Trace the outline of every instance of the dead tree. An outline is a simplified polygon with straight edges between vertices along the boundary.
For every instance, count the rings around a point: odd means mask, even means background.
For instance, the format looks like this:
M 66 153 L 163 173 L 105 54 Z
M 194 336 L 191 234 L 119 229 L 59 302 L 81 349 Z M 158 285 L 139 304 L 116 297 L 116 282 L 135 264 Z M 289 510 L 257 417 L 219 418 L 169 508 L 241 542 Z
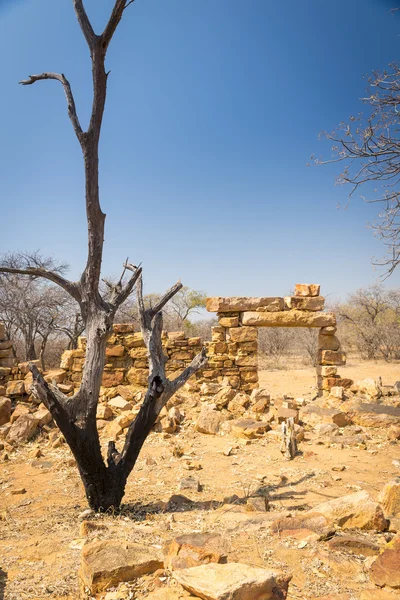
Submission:
M 72 398 L 65 397 L 55 385 L 48 384 L 36 367 L 32 366 L 35 393 L 48 408 L 74 454 L 85 489 L 90 507 L 97 511 L 119 508 L 123 496 L 126 482 L 145 440 L 162 408 L 171 397 L 188 379 L 205 365 L 207 360 L 204 349 L 176 380 L 169 381 L 165 374 L 161 337 L 163 307 L 183 286 L 178 282 L 150 309 L 144 309 L 142 294 L 142 269 L 126 263 L 120 279 L 107 296 L 100 294 L 100 283 L 104 233 L 105 215 L 101 209 L 99 195 L 99 142 L 105 104 L 108 74 L 104 66 L 107 50 L 125 10 L 135 0 L 114 0 L 114 7 L 104 31 L 99 35 L 94 32 L 82 0 L 72 0 L 77 19 L 88 46 L 92 62 L 93 98 L 91 117 L 87 131 L 83 131 L 77 113 L 71 86 L 65 75 L 49 72 L 31 76 L 20 84 L 30 85 L 43 80 L 55 80 L 62 84 L 67 102 L 68 114 L 82 151 L 84 163 L 86 208 L 88 231 L 88 251 L 87 262 L 79 281 L 74 282 L 38 263 L 21 268 L 0 267 L 0 271 L 44 277 L 64 289 L 78 302 L 87 335 L 87 347 L 81 386 Z M 96 413 L 105 361 L 106 343 L 112 331 L 113 320 L 118 309 L 133 291 L 135 284 L 138 284 L 138 297 L 141 313 L 141 323 L 150 363 L 148 389 L 142 406 L 135 420 L 129 428 L 123 449 L 119 453 L 113 441 L 109 443 L 107 465 L 103 460 L 96 423 Z M 125 283 L 124 274 L 130 271 L 130 276 Z

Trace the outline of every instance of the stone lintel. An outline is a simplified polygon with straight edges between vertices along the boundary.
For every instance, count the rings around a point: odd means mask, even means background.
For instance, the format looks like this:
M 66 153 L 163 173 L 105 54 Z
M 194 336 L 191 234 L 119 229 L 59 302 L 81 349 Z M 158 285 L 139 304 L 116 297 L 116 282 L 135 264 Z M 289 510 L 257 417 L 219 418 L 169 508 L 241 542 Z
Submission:
M 242 325 L 257 327 L 327 327 L 336 325 L 336 316 L 332 313 L 316 312 L 296 310 L 286 310 L 288 311 L 276 312 L 244 312 L 242 315 Z
M 238 312 L 251 311 L 259 309 L 263 311 L 280 311 L 284 310 L 284 300 L 280 297 L 211 297 L 206 299 L 206 307 L 208 312 L 228 313 L 233 312 Z

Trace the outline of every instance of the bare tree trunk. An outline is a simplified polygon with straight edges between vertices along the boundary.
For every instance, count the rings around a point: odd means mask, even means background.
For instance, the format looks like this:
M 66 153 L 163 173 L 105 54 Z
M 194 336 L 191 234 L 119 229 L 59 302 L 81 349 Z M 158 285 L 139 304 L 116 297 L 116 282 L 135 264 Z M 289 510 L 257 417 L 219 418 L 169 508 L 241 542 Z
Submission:
M 54 386 L 46 382 L 36 366 L 32 365 L 35 394 L 48 408 L 74 454 L 85 489 L 89 505 L 97 512 L 119 507 L 124 493 L 126 481 L 136 461 L 143 444 L 163 407 L 175 392 L 194 374 L 207 363 L 205 351 L 198 355 L 179 377 L 170 382 L 165 376 L 164 357 L 161 340 L 162 324 L 162 308 L 183 286 L 179 283 L 170 289 L 155 307 L 145 311 L 142 294 L 141 269 L 126 263 L 119 282 L 112 287 L 110 297 L 102 297 L 99 290 L 103 249 L 105 215 L 101 210 L 99 198 L 99 164 L 98 147 L 106 97 L 107 75 L 105 68 L 105 58 L 108 46 L 127 6 L 134 0 L 114 0 L 114 6 L 109 20 L 102 34 L 96 36 L 86 13 L 82 0 L 72 0 L 77 18 L 89 48 L 92 64 L 93 90 L 93 106 L 88 130 L 84 132 L 80 125 L 70 84 L 64 75 L 48 72 L 31 76 L 21 84 L 30 85 L 41 80 L 56 80 L 62 84 L 67 101 L 69 117 L 82 150 L 85 170 L 85 188 L 88 235 L 88 252 L 86 265 L 79 282 L 71 282 L 43 266 L 37 265 L 23 269 L 0 267 L 0 271 L 44 277 L 61 286 L 79 303 L 87 337 L 86 354 L 80 390 L 71 398 L 67 398 Z M 135 420 L 129 428 L 122 451 L 118 452 L 113 441 L 108 444 L 107 466 L 103 460 L 96 423 L 96 414 L 105 360 L 106 343 L 112 331 L 112 325 L 117 310 L 131 293 L 137 281 L 141 282 L 138 289 L 142 329 L 149 356 L 150 369 L 148 390 L 142 406 Z M 123 280 L 126 270 L 133 272 L 126 284 Z

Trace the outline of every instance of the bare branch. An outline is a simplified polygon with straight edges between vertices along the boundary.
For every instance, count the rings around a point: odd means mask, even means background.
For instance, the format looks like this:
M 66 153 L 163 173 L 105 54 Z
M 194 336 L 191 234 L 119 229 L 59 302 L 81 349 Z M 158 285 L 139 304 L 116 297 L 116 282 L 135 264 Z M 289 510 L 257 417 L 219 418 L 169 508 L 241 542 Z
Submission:
M 149 313 L 153 316 L 155 316 L 179 290 L 184 286 L 182 284 L 179 280 L 175 285 L 170 288 L 165 294 L 157 303 L 156 305 L 149 309 Z
M 118 307 L 122 305 L 131 293 L 136 283 L 141 276 L 142 270 L 140 264 L 138 267 L 133 267 L 134 269 L 133 274 L 124 287 L 122 288 L 113 301 L 114 306 L 118 308 Z M 125 262 L 125 269 L 131 270 L 132 265 L 128 266 Z M 123 275 L 122 275 L 119 283 L 122 284 L 122 279 Z
M 92 51 L 96 38 L 97 37 L 94 31 L 90 22 L 83 4 L 83 0 L 73 0 L 73 4 L 78 21 L 87 43 L 91 51 Z
M 102 34 L 102 43 L 104 51 L 106 52 L 117 27 L 122 18 L 123 12 L 127 6 L 126 0 L 116 0 L 114 7 L 109 20 Z M 133 2 L 129 2 L 130 5 Z
M 190 377 L 202 369 L 207 365 L 208 359 L 206 353 L 206 349 L 207 348 L 203 347 L 201 352 L 195 357 L 187 368 L 175 379 L 171 383 L 171 387 L 174 393 L 186 383 Z
M 43 73 L 29 76 L 28 80 L 22 80 L 18 83 L 22 85 L 31 85 L 36 82 L 42 80 L 58 80 L 63 86 L 67 102 L 68 110 L 68 115 L 70 119 L 77 137 L 81 144 L 83 141 L 83 132 L 77 115 L 75 102 L 69 81 L 67 79 L 64 74 L 60 74 L 51 72 L 45 72 Z
M 81 294 L 78 285 L 66 279 L 54 272 L 42 268 L 28 267 L 24 269 L 22 268 L 12 268 L 0 265 L 0 273 L 7 273 L 25 275 L 44 278 L 53 282 L 61 287 L 71 295 L 78 303 L 81 302 Z

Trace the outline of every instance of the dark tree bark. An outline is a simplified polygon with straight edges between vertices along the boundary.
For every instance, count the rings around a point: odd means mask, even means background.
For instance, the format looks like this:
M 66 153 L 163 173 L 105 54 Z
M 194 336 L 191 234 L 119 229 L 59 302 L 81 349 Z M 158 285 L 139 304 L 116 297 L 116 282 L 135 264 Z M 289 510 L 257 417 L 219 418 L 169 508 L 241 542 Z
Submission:
M 145 310 L 142 295 L 141 268 L 126 263 L 120 279 L 106 298 L 102 296 L 99 288 L 103 250 L 105 216 L 101 209 L 99 197 L 99 141 L 106 98 L 107 78 L 105 59 L 109 44 L 126 8 L 134 0 L 116 0 L 109 20 L 102 34 L 95 34 L 84 7 L 83 0 L 73 0 L 76 16 L 89 48 L 92 63 L 93 95 L 92 111 L 88 130 L 84 133 L 80 124 L 70 83 L 63 74 L 45 72 L 20 82 L 25 86 L 41 80 L 56 80 L 62 84 L 66 97 L 69 117 L 82 150 L 85 174 L 86 211 L 88 230 L 88 254 L 85 268 L 78 282 L 72 282 L 36 262 L 23 269 L 0 267 L 0 271 L 44 277 L 61 286 L 78 302 L 87 336 L 87 347 L 81 386 L 72 398 L 65 397 L 56 386 L 46 382 L 36 366 L 32 365 L 34 392 L 48 408 L 75 456 L 90 507 L 97 511 L 119 508 L 123 496 L 127 479 L 134 466 L 140 451 L 162 408 L 171 397 L 191 376 L 204 367 L 207 361 L 204 349 L 177 379 L 170 381 L 165 377 L 164 358 L 161 340 L 162 324 L 162 308 L 183 286 L 179 283 L 170 289 L 154 308 Z M 132 292 L 137 281 L 142 330 L 148 351 L 150 367 L 148 390 L 141 409 L 128 431 L 122 451 L 118 452 L 113 441 L 109 442 L 107 465 L 103 460 L 96 423 L 96 413 L 104 366 L 106 345 L 111 332 L 116 311 Z M 125 283 L 124 274 L 130 271 L 130 278 Z

